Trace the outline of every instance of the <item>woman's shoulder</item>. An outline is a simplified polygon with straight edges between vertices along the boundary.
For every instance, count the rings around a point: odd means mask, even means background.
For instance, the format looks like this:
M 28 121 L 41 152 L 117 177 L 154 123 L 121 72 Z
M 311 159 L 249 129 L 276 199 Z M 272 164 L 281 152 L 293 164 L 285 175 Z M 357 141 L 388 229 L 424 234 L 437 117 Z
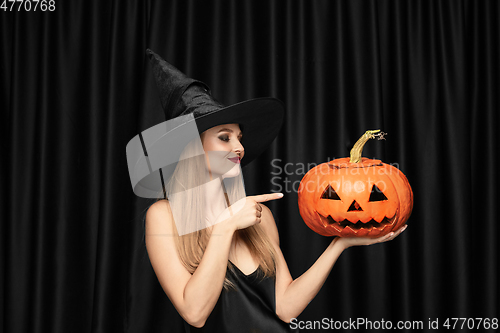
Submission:
M 171 211 L 169 201 L 165 199 L 163 199 L 157 201 L 150 206 L 147 211 L 146 218 L 149 216 L 163 215 L 166 214 L 170 215 Z
M 156 212 L 163 210 L 171 211 L 170 210 L 170 205 L 168 200 L 166 199 L 160 199 L 162 200 L 158 200 L 151 205 L 148 209 L 148 213 L 151 212 L 155 213 Z
M 161 228 L 170 227 L 172 223 L 173 219 L 170 207 L 168 200 L 163 199 L 156 202 L 149 207 L 146 216 L 146 228 L 156 228 L 154 229 Z

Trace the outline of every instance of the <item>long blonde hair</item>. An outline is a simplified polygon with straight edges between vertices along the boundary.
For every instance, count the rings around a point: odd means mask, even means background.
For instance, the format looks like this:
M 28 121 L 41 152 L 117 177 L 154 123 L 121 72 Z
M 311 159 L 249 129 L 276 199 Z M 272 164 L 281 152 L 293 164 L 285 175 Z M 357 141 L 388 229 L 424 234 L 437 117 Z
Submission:
M 193 232 L 186 233 L 182 231 L 180 237 L 177 222 L 172 225 L 178 254 L 182 263 L 191 274 L 196 270 L 202 258 L 211 235 L 212 228 L 206 228 L 205 213 L 205 196 L 201 185 L 210 177 L 206 165 L 204 152 L 200 150 L 199 140 L 193 140 L 184 150 L 174 172 L 165 188 L 165 194 L 171 206 L 171 211 L 175 211 L 176 221 L 189 222 Z M 258 259 L 259 265 L 265 276 L 275 277 L 275 252 L 272 244 L 261 226 L 257 224 L 247 228 L 236 231 L 236 237 L 247 245 L 253 257 Z M 223 179 L 229 203 L 233 203 L 245 196 L 241 172 L 237 177 Z M 224 288 L 228 289 L 235 286 L 226 277 L 224 281 Z M 234 270 L 233 266 L 228 259 L 228 269 Z M 169 200 L 175 196 L 177 200 Z

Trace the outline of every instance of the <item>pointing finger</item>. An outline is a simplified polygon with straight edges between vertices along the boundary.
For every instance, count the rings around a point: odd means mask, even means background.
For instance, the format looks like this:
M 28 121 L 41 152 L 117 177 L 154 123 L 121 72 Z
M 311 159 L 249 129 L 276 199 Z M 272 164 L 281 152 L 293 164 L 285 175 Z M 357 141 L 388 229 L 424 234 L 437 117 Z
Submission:
M 251 197 L 257 202 L 264 202 L 281 198 L 283 197 L 283 194 L 281 193 L 272 193 L 270 194 L 258 195 Z

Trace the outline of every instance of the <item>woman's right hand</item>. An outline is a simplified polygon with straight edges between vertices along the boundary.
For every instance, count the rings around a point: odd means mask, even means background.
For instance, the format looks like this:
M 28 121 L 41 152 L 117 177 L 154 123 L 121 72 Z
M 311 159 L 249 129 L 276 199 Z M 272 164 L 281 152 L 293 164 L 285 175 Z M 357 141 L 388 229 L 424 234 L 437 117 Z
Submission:
M 222 222 L 230 225 L 233 230 L 245 229 L 246 228 L 261 222 L 262 208 L 260 203 L 272 200 L 283 198 L 283 193 L 272 193 L 253 196 L 248 196 L 239 200 L 223 211 L 216 220 L 215 224 Z

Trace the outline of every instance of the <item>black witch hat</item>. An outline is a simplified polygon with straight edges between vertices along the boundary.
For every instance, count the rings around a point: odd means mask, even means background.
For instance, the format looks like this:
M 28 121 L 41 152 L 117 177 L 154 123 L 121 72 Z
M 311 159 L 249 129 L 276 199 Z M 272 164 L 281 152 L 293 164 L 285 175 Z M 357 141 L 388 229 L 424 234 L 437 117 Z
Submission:
M 164 189 L 164 185 L 174 170 L 187 136 L 193 135 L 192 128 L 196 129 L 198 135 L 210 128 L 218 125 L 235 123 L 239 124 L 243 134 L 242 143 L 245 150 L 245 155 L 241 162 L 241 166 L 245 166 L 261 154 L 270 145 L 277 135 L 283 122 L 284 112 L 283 102 L 271 97 L 252 99 L 228 106 L 224 106 L 212 97 L 208 86 L 202 82 L 188 77 L 148 48 L 146 52 L 150 59 L 164 112 L 167 121 L 143 132 L 130 141 L 127 147 L 127 156 L 132 184 L 136 195 L 144 197 L 156 197 L 159 190 Z M 168 156 L 176 156 L 167 161 L 164 152 L 168 152 Z

